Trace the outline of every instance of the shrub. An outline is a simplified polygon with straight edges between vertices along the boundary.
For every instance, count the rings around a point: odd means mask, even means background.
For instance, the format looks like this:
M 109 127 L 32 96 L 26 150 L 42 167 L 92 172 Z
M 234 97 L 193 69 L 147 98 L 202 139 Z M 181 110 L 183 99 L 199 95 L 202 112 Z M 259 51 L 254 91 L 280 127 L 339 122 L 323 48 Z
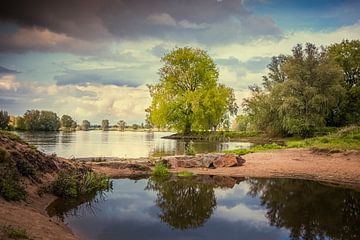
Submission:
M 155 165 L 152 175 L 153 173 L 153 176 L 158 177 L 165 177 L 169 175 L 169 171 L 165 164 L 161 162 L 160 162 Z
M 31 239 L 28 235 L 25 229 L 17 228 L 10 225 L 4 227 L 4 231 L 6 234 L 8 238 L 15 239 Z
M 8 151 L 5 149 L 1 147 L 0 148 L 0 163 L 4 162 L 9 159 L 10 155 Z
M 46 192 L 49 192 L 59 197 L 68 198 L 73 198 L 78 197 L 82 195 L 98 191 L 105 190 L 109 190 L 112 186 L 112 182 L 104 175 L 96 173 L 90 170 L 83 172 L 76 170 L 70 170 L 65 171 L 61 171 L 58 175 L 56 179 L 47 187 Z
M 5 200 L 10 201 L 16 201 L 25 199 L 26 195 L 26 191 L 17 178 L 10 176 L 0 177 L 0 196 L 4 198 Z

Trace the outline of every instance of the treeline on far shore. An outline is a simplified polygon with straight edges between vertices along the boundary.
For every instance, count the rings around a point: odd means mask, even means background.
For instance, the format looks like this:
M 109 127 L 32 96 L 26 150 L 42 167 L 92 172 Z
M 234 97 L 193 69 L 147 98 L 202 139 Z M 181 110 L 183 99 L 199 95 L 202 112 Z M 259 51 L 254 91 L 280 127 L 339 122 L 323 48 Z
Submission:
M 115 124 L 111 125 L 108 119 L 102 120 L 101 124 L 91 124 L 89 120 L 84 120 L 80 123 L 74 120 L 71 116 L 67 115 L 62 115 L 61 119 L 55 112 L 43 110 L 27 110 L 23 116 L 10 116 L 6 110 L 0 110 L 0 129 L 7 130 L 32 131 L 59 131 L 57 130 L 69 131 L 84 130 L 82 131 L 95 130 L 118 130 L 122 131 L 129 130 L 146 130 L 152 127 L 148 124 L 134 124 L 128 125 L 124 120 L 120 120 Z

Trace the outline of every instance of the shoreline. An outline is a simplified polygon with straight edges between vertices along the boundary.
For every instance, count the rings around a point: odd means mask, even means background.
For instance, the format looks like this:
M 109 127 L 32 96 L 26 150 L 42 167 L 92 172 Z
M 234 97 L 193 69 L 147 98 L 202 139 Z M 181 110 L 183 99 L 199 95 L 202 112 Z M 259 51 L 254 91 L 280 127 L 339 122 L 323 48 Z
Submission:
M 191 168 L 178 167 L 170 168 L 170 172 L 175 172 L 188 171 L 195 174 L 224 176 L 233 177 L 248 177 L 271 178 L 291 178 L 325 182 L 347 186 L 353 188 L 360 189 L 360 152 L 356 151 L 342 151 L 333 153 L 331 152 L 320 151 L 304 148 L 290 148 L 288 149 L 279 149 L 247 154 L 241 156 L 245 161 L 244 165 L 232 167 L 225 167 L 212 169 L 203 167 Z M 140 175 L 150 175 L 152 172 L 138 170 L 134 165 L 144 166 L 152 168 L 154 159 L 150 163 L 146 158 L 116 161 L 98 162 L 86 162 L 85 164 L 98 172 L 103 173 L 112 178 L 130 177 Z M 126 169 L 126 164 L 132 164 L 132 167 Z

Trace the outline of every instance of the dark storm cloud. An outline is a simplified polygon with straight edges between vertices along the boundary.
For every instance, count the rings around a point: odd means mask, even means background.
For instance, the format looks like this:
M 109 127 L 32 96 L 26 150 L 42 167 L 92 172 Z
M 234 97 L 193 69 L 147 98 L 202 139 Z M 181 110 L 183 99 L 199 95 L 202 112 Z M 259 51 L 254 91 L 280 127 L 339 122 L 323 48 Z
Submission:
M 137 79 L 129 77 L 120 71 L 112 70 L 87 70 L 85 71 L 69 71 L 62 75 L 55 76 L 56 83 L 58 86 L 71 85 L 85 85 L 89 84 L 108 85 L 136 87 L 141 85 L 141 82 Z
M 58 34 L 64 34 L 72 38 L 87 41 L 98 41 L 122 39 L 130 39 L 157 38 L 181 42 L 194 41 L 209 45 L 230 42 L 241 42 L 250 40 L 256 37 L 281 37 L 281 31 L 270 17 L 255 16 L 244 7 L 241 0 L 226 0 L 222 1 L 212 0 L 181 0 L 177 1 L 159 0 L 150 1 L 146 0 L 109 0 L 105 1 L 97 0 L 84 1 L 80 0 L 64 0 L 60 1 L 42 0 L 35 1 L 15 0 L 10 0 L 0 5 L 0 19 L 9 23 L 17 23 L 19 28 L 32 29 L 46 29 Z
M 21 73 L 18 71 L 9 69 L 2 66 L 0 66 L 0 75 L 5 74 L 12 74 Z

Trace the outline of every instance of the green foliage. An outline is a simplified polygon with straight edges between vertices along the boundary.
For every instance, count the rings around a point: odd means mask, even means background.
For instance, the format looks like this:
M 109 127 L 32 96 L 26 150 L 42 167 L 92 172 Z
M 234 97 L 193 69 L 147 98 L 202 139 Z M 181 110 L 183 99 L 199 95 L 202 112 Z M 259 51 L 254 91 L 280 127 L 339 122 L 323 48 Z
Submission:
M 185 154 L 188 155 L 195 155 L 196 153 L 195 148 L 194 150 L 193 143 L 191 142 L 187 143 L 189 144 L 185 144 Z
M 28 110 L 27 110 L 23 117 L 26 130 L 33 131 L 57 131 L 60 127 L 60 120 L 56 113 L 50 111 Z
M 250 148 L 245 149 L 227 150 L 223 152 L 227 153 L 231 153 L 241 155 L 246 155 L 244 154 L 259 152 L 272 150 L 277 149 L 282 149 L 286 147 L 279 145 L 275 143 L 271 143 L 271 144 L 258 145 Z
M 10 116 L 9 116 L 7 111 L 3 110 L 1 110 L 0 113 L 0 129 L 7 129 L 8 127 L 9 122 L 10 120 Z
M 170 175 L 168 174 L 170 174 L 168 169 L 164 163 L 160 162 L 156 164 L 153 170 L 152 175 L 156 177 L 166 177 Z
M 193 176 L 193 173 L 188 171 L 180 171 L 182 172 L 178 172 L 176 175 L 179 177 L 189 177 Z
M 47 187 L 46 191 L 51 193 L 59 197 L 66 198 L 75 198 L 80 196 L 86 194 L 101 190 L 109 190 L 112 186 L 112 182 L 105 176 L 101 174 L 96 173 L 90 170 L 84 172 L 79 170 L 68 170 L 64 171 L 60 171 L 56 179 Z
M 10 156 L 9 152 L 5 149 L 1 147 L 0 148 L 0 163 L 6 162 L 9 158 Z
M 343 75 L 343 79 L 342 84 L 346 90 L 346 94 L 344 98 L 337 108 L 332 112 L 328 118 L 328 124 L 336 126 L 342 126 L 348 124 L 353 124 L 360 123 L 360 40 L 353 40 L 351 41 L 345 40 L 340 43 L 334 44 L 328 47 L 328 52 L 331 58 L 335 60 L 341 68 Z
M 16 162 L 16 166 L 19 173 L 23 176 L 28 177 L 32 177 L 33 179 L 37 179 L 37 177 L 35 169 L 29 162 L 22 159 L 17 159 Z
M 0 196 L 4 198 L 7 201 L 16 201 L 25 199 L 26 195 L 26 192 L 24 188 L 21 184 L 17 176 L 12 173 L 13 172 L 5 174 L 0 174 L 1 175 L 2 175 L 0 179 Z
M 300 148 L 303 147 L 309 147 L 322 149 L 337 150 L 360 150 L 360 126 L 351 126 L 349 127 L 345 127 L 341 129 L 334 133 L 331 133 L 325 136 L 316 137 L 302 140 L 290 140 L 286 142 L 287 147 L 291 148 L 294 147 Z
M 149 114 L 148 119 L 150 123 L 158 127 L 173 128 L 188 135 L 193 130 L 206 130 L 210 129 L 215 130 L 227 119 L 229 114 L 235 114 L 237 110 L 233 90 L 217 83 L 219 74 L 215 64 L 205 51 L 188 47 L 183 48 L 178 48 L 163 57 L 164 66 L 159 70 L 160 78 L 160 83 L 153 85 L 149 85 L 149 89 L 152 100 L 151 106 L 146 110 Z
M 8 238 L 15 239 L 31 239 L 25 229 L 20 228 L 9 225 L 3 227 L 4 231 L 6 234 Z
M 247 115 L 240 115 L 236 116 L 234 129 L 237 131 L 246 131 L 250 129 L 250 117 Z
M 72 118 L 71 116 L 67 115 L 63 115 L 61 118 L 60 123 L 61 121 L 61 127 L 65 129 L 75 129 L 77 124 Z
M 344 88 L 341 84 L 342 78 L 342 74 L 341 70 L 338 66 L 328 55 L 326 51 L 318 49 L 314 44 L 307 43 L 304 49 L 299 43 L 293 49 L 293 54 L 289 56 L 280 56 L 273 59 L 269 66 L 269 75 L 264 77 L 264 89 L 255 86 L 251 88 L 252 92 L 252 96 L 245 100 L 244 107 L 250 118 L 252 123 L 256 126 L 258 130 L 274 135 L 300 135 L 304 137 L 312 136 L 316 130 L 325 126 L 327 118 L 340 103 L 345 94 Z

